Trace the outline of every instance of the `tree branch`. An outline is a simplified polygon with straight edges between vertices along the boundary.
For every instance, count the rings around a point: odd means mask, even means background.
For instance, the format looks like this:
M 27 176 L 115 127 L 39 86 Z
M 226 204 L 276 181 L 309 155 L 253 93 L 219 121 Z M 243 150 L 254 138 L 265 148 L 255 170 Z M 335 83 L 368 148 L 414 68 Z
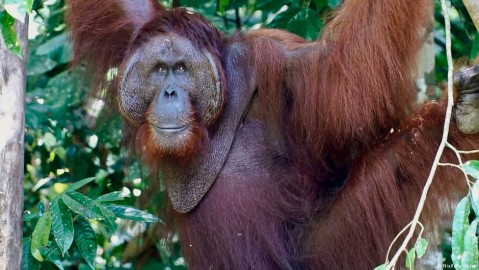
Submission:
M 413 237 L 417 227 L 420 223 L 419 220 L 424 207 L 428 192 L 433 181 L 437 169 L 440 163 L 440 159 L 448 143 L 447 141 L 449 133 L 449 128 L 451 120 L 452 110 L 454 104 L 453 101 L 453 66 L 451 48 L 451 43 L 450 22 L 447 5 L 445 0 L 441 0 L 442 11 L 443 11 L 445 21 L 446 39 L 446 49 L 448 65 L 448 86 L 447 90 L 448 96 L 448 100 L 445 120 L 444 125 L 442 138 L 432 166 L 431 170 L 424 188 L 413 219 L 409 225 L 409 230 L 403 242 L 391 260 L 387 265 L 387 270 L 393 269 L 396 265 L 402 253 L 407 247 Z

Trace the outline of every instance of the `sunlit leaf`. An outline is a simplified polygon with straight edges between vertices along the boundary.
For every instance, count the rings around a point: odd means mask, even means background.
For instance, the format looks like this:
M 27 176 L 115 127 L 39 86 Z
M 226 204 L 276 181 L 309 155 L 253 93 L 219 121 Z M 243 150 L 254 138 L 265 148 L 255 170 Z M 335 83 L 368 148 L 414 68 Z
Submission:
M 464 251 L 464 237 L 469 226 L 470 202 L 468 197 L 464 197 L 459 203 L 456 208 L 453 221 L 452 236 L 452 253 L 451 257 L 455 265 L 460 265 L 462 256 Z
M 413 248 L 408 252 L 406 259 L 406 261 L 405 263 L 406 267 L 412 270 L 414 270 L 414 263 L 416 256 L 416 250 L 417 249 Z
M 478 242 L 478 238 L 476 235 L 477 228 L 479 220 L 475 219 L 470 225 L 465 234 L 464 239 L 464 249 L 463 254 L 461 259 L 461 263 L 462 269 L 477 269 L 479 266 L 479 257 Z M 471 266 L 476 266 L 474 268 Z
M 428 241 L 426 239 L 422 238 L 421 238 L 416 242 L 415 247 L 418 258 L 422 258 L 425 254 L 427 250 L 428 245 Z
M 44 259 L 41 253 L 40 249 L 46 246 L 48 242 L 50 231 L 51 229 L 52 217 L 50 212 L 46 212 L 38 221 L 32 234 L 32 237 L 30 250 L 33 257 L 39 261 L 43 261 Z
M 14 54 L 22 58 L 21 50 L 21 46 L 14 27 L 15 20 L 8 12 L 4 11 L 0 11 L 0 31 L 2 34 L 4 42 L 8 50 Z
M 123 200 L 127 197 L 129 197 L 129 195 L 124 192 L 120 191 L 116 191 L 114 192 L 108 193 L 101 196 L 96 199 L 95 201 L 100 202 L 106 202 L 119 201 Z
M 464 171 L 469 175 L 476 179 L 478 179 L 479 177 L 479 161 L 475 160 L 469 160 L 471 161 L 467 161 L 464 165 Z
M 67 189 L 69 185 L 68 185 L 64 183 L 55 183 L 53 186 L 54 191 L 58 194 L 62 193 Z
M 113 211 L 113 212 L 118 218 L 130 220 L 144 222 L 162 222 L 159 218 L 153 215 L 148 213 L 131 207 L 116 205 L 110 205 L 107 207 Z
M 31 240 L 29 237 L 23 239 L 23 249 L 22 264 L 21 269 L 24 270 L 39 270 L 41 267 L 41 263 L 33 257 L 30 251 Z

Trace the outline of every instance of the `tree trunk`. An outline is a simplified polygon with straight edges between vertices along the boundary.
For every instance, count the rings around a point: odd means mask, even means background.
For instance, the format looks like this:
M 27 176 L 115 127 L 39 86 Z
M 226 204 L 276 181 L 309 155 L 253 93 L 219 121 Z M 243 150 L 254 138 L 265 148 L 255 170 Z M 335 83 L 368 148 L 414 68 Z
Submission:
M 26 80 L 27 36 L 27 23 L 23 24 L 16 22 L 15 28 L 17 31 L 23 50 L 23 60 L 8 51 L 0 34 L 0 270 L 15 269 L 21 269 L 22 251 L 22 228 L 23 194 L 24 148 L 24 112 Z

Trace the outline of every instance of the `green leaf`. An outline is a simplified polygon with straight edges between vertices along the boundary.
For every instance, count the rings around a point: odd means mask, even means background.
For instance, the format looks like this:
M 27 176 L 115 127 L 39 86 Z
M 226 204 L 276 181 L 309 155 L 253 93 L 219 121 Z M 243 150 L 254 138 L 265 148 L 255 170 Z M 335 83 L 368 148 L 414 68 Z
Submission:
M 475 183 L 474 183 L 470 193 L 472 203 L 472 207 L 477 217 L 478 215 L 479 217 L 479 182 L 477 179 Z
M 465 163 L 463 167 L 464 167 L 464 171 L 469 175 L 476 179 L 478 179 L 479 177 L 479 161 L 475 160 L 470 160 Z
M 48 39 L 42 44 L 38 46 L 35 52 L 35 55 L 40 56 L 46 56 L 51 59 L 52 58 L 55 60 L 70 60 L 71 54 L 70 56 L 68 45 L 67 47 L 68 41 L 68 36 L 66 32 L 60 34 Z M 63 61 L 60 62 L 63 63 Z
M 74 183 L 67 188 L 64 192 L 65 193 L 69 192 L 74 191 L 82 187 L 95 180 L 97 178 L 93 177 L 89 177 L 91 178 L 87 178 Z
M 219 0 L 218 3 L 218 11 L 220 14 L 224 14 L 224 13 L 228 7 L 230 2 L 230 0 Z
M 380 265 L 373 269 L 376 270 L 386 270 L 387 269 L 387 265 L 385 264 L 381 264 L 383 265 Z
M 22 59 L 21 46 L 17 36 L 14 26 L 15 20 L 10 14 L 5 11 L 1 11 L 0 14 L 0 32 L 2 33 L 3 39 L 8 50 Z
M 95 201 L 100 202 L 108 202 L 124 200 L 127 196 L 128 197 L 130 196 L 126 193 L 121 191 L 116 191 L 114 192 L 108 193 L 101 196 L 96 199 Z
M 464 239 L 464 251 L 461 260 L 461 265 L 463 267 L 458 269 L 477 269 L 479 261 L 478 238 L 476 235 L 477 228 L 479 220 L 475 219 L 470 225 L 465 234 Z M 471 266 L 476 266 L 474 268 Z
M 317 38 L 319 32 L 322 27 L 323 23 L 315 12 L 309 8 L 299 7 L 290 7 L 284 12 L 278 13 L 268 25 L 268 27 L 275 28 L 280 28 L 288 30 L 301 36 L 307 39 L 313 40 Z
M 428 241 L 426 239 L 422 238 L 418 239 L 415 245 L 415 247 L 418 258 L 422 258 L 425 254 L 427 250 L 428 245 Z
M 24 270 L 38 270 L 40 269 L 42 264 L 37 260 L 33 257 L 30 251 L 31 241 L 30 237 L 26 237 L 28 238 L 23 238 L 23 249 L 22 264 L 21 269 Z
M 74 226 L 75 232 L 75 242 L 81 255 L 92 269 L 95 269 L 95 262 L 97 247 L 96 236 L 94 231 L 90 224 L 87 220 L 80 216 L 76 221 Z
M 289 2 L 291 1 L 289 0 L 278 0 L 274 1 L 268 0 L 259 0 L 255 2 L 256 8 L 256 10 L 260 10 L 264 12 L 269 12 L 273 13 L 277 11 L 282 7 Z
M 25 22 L 26 14 L 32 12 L 33 0 L 3 0 L 3 4 L 6 11 L 13 17 L 23 23 Z
M 25 3 L 27 10 L 28 13 L 31 13 L 32 11 L 34 0 L 26 0 L 22 2 L 26 2 Z
M 129 220 L 144 222 L 161 222 L 163 223 L 159 218 L 153 215 L 148 213 L 131 207 L 116 205 L 109 205 L 108 208 L 119 218 Z
M 50 262 L 54 264 L 58 269 L 62 270 L 64 269 L 60 259 L 61 259 L 62 255 L 62 253 L 58 245 L 57 245 L 53 243 L 52 244 L 47 251 L 45 255 L 45 259 Z
M 474 37 L 474 38 L 472 46 L 471 54 L 470 55 L 470 59 L 477 59 L 475 58 L 479 57 L 479 33 L 476 33 Z
M 41 254 L 40 249 L 44 247 L 48 244 L 49 235 L 51 229 L 52 217 L 50 212 L 46 212 L 38 221 L 32 234 L 32 237 L 30 250 L 33 257 L 39 261 L 45 260 Z
M 464 251 L 464 237 L 469 226 L 470 202 L 468 197 L 464 197 L 459 203 L 456 208 L 454 215 L 452 231 L 452 253 L 451 258 L 455 265 L 460 265 L 462 256 Z
M 116 216 L 110 209 L 105 206 L 98 204 L 97 206 L 102 214 L 104 218 L 104 222 L 108 229 L 109 229 L 110 233 L 114 234 L 116 230 L 118 225 L 116 223 Z
M 76 192 L 70 192 L 66 193 L 62 193 L 61 198 L 68 208 L 74 212 L 86 218 L 91 219 L 95 219 L 100 220 L 104 218 L 103 215 L 97 206 L 98 204 L 88 197 L 80 193 Z
M 117 228 L 116 219 L 116 215 L 108 208 L 102 205 L 96 201 L 80 193 L 76 192 L 70 192 L 64 193 L 61 196 L 62 199 L 69 208 L 76 213 L 86 218 L 91 219 L 102 220 L 105 224 L 111 233 L 115 233 Z
M 52 227 L 54 238 L 59 247 L 61 251 L 62 257 L 66 252 L 70 248 L 72 243 L 73 243 L 74 233 L 73 223 L 72 216 L 69 210 L 65 205 L 62 200 L 56 200 L 52 205 L 51 209 L 53 217 L 52 223 Z
M 416 249 L 414 248 L 412 248 L 408 253 L 407 255 L 405 264 L 407 268 L 414 270 L 414 263 L 416 256 Z
M 322 0 L 313 0 L 316 6 L 317 10 L 319 10 L 319 11 L 324 9 L 328 4 L 326 1 Z
M 45 212 L 45 204 L 41 201 L 39 201 L 36 206 L 37 209 L 39 214 L 43 215 Z

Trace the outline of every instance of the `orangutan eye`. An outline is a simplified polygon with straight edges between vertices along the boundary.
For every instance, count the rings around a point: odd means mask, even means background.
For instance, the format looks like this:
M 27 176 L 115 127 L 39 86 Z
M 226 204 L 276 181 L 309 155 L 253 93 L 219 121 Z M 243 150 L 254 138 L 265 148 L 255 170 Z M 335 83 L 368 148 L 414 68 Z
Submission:
M 166 65 L 163 63 L 159 63 L 155 66 L 154 70 L 159 73 L 167 73 L 168 69 Z
M 184 63 L 180 63 L 176 65 L 174 69 L 175 73 L 182 73 L 186 72 L 186 67 Z

